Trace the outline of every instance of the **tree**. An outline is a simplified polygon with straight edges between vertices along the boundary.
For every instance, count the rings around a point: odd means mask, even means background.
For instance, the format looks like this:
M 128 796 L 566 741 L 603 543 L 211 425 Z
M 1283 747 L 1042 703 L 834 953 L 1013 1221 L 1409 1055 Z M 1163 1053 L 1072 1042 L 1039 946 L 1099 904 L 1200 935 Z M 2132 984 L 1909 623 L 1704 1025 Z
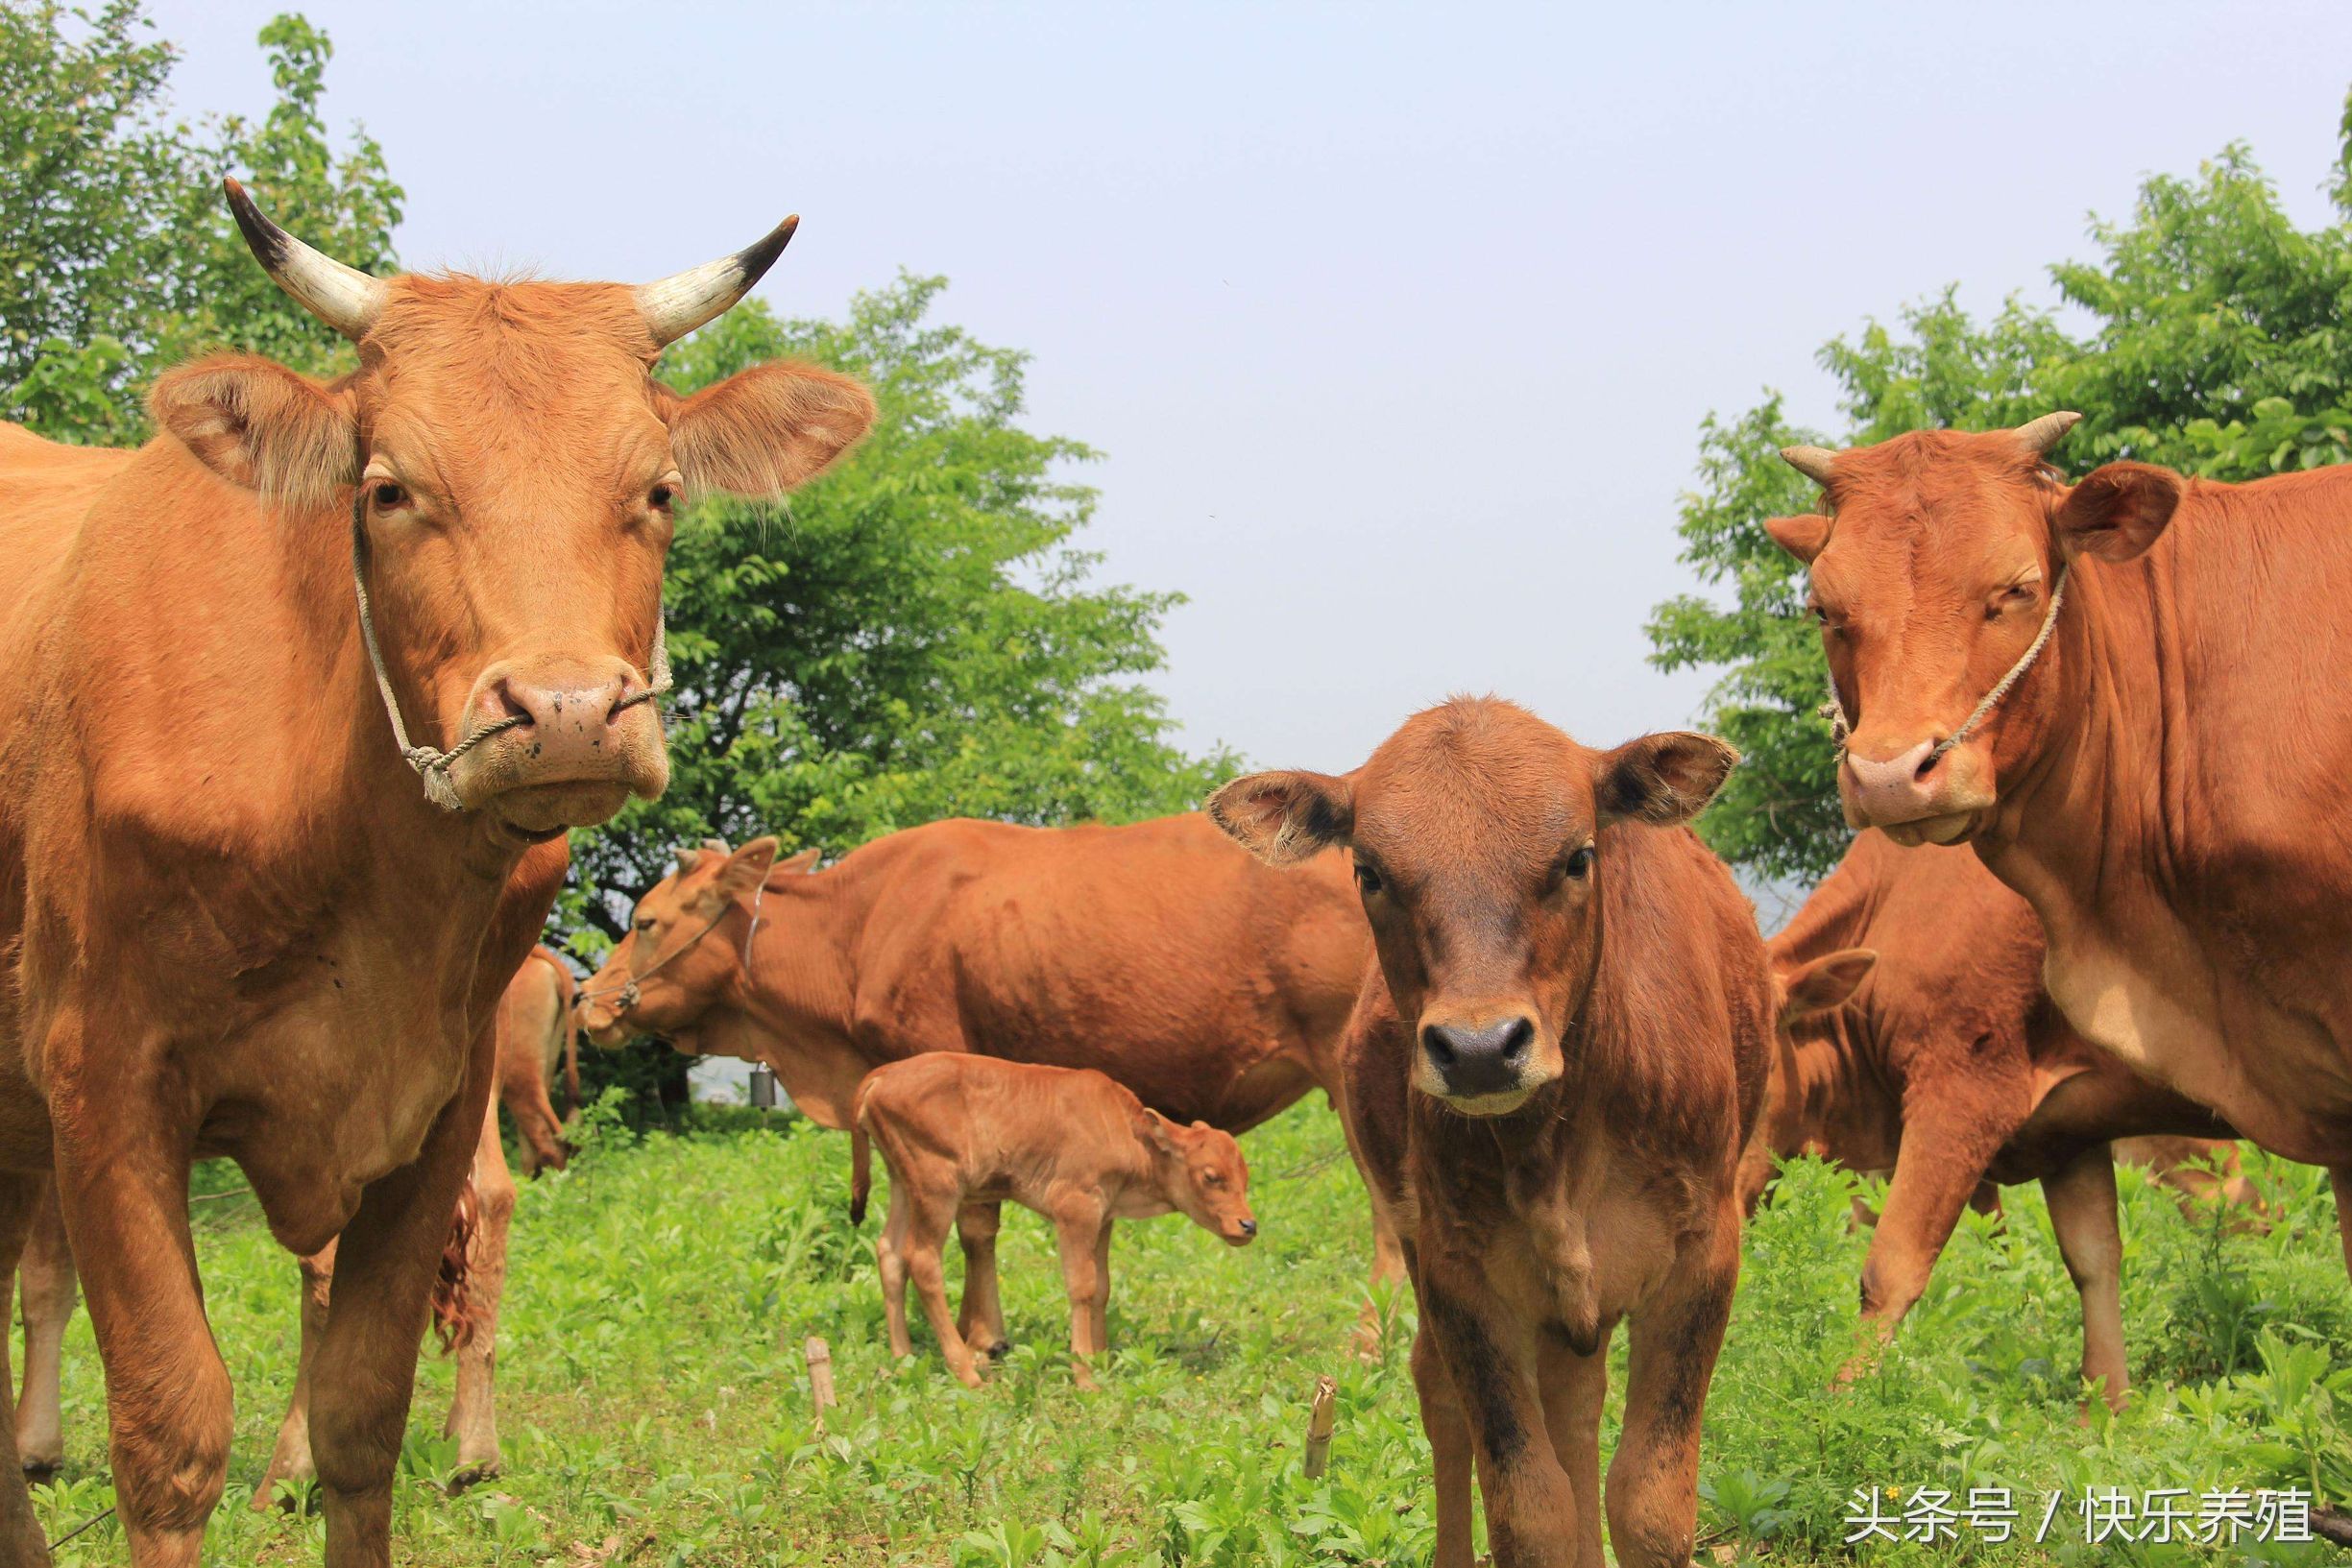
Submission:
M 1920 427 L 1998 428 L 2062 407 L 2086 416 L 2056 455 L 2073 472 L 2124 457 L 2232 481 L 2352 459 L 2352 340 L 2340 326 L 2352 304 L 2352 95 L 2348 95 L 2335 199 L 2342 220 L 2309 232 L 2297 229 L 2244 149 L 2233 145 L 2193 178 L 2158 177 L 2145 182 L 2129 223 L 2093 226 L 2100 259 L 2052 267 L 2062 299 L 2092 317 L 2083 336 L 2064 331 L 2054 314 L 2011 301 L 1990 323 L 1972 321 L 1950 291 L 1905 311 L 1893 330 L 1875 322 L 1824 347 L 1818 359 L 1838 382 L 1846 428 L 1838 438 L 1790 425 L 1777 393 L 1733 421 L 1710 416 L 1701 427 L 1698 485 L 1681 503 L 1683 558 L 1716 597 L 1688 593 L 1659 605 L 1649 625 L 1653 663 L 1663 668 L 1722 667 L 1701 715 L 1747 756 L 1699 827 L 1720 853 L 1769 877 L 1819 877 L 1838 860 L 1849 838 L 1836 799 L 1830 728 L 1817 712 L 1828 687 L 1817 633 L 1803 613 L 1804 572 L 1763 534 L 1763 519 L 1818 506 L 1818 491 L 1777 458 L 1786 444 L 1865 445 Z
M 1058 475 L 1088 449 L 1020 427 L 1025 357 L 930 320 L 944 279 L 904 276 L 892 286 L 858 296 L 845 322 L 779 321 L 756 302 L 739 307 L 666 358 L 664 377 L 687 391 L 769 358 L 801 357 L 859 375 L 875 390 L 881 412 L 871 437 L 837 469 L 782 506 L 708 499 L 682 518 L 665 581 L 676 688 L 669 700 L 672 783 L 661 802 L 634 804 L 608 827 L 573 836 L 576 889 L 565 911 L 582 930 L 619 934 L 629 898 L 667 873 L 674 846 L 778 832 L 788 848 L 815 844 L 837 853 L 896 829 L 958 813 L 1033 823 L 1127 819 L 1192 808 L 1232 760 L 1188 758 L 1172 744 L 1161 700 L 1138 680 L 1161 663 L 1155 627 L 1176 596 L 1093 584 L 1094 558 L 1069 543 L 1091 513 L 1095 493 Z

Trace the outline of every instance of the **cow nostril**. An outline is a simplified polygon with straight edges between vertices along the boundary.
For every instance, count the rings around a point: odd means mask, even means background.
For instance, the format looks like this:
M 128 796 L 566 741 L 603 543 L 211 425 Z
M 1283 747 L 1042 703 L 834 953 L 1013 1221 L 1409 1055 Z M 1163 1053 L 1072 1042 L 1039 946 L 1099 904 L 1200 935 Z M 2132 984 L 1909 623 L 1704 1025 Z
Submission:
M 1925 781 L 1941 760 L 1941 754 L 1931 746 L 1926 757 L 1919 762 L 1914 771 L 1913 777 L 1915 781 Z
M 516 719 L 526 725 L 537 723 L 537 716 L 531 706 L 519 695 L 509 681 L 502 679 L 496 684 L 493 694 L 499 710 L 497 717 L 503 719 Z
M 1425 1052 L 1436 1065 L 1443 1067 L 1451 1065 L 1455 1057 L 1453 1043 L 1446 1030 L 1434 1025 L 1424 1026 L 1421 1032 L 1421 1044 Z
M 1244 1236 L 1252 1237 L 1256 1234 L 1258 1227 L 1254 1219 L 1245 1219 L 1239 1222 L 1239 1230 Z
M 1505 1062 L 1515 1065 L 1523 1059 L 1533 1040 L 1535 1031 L 1532 1022 L 1523 1016 L 1512 1021 L 1505 1037 L 1502 1051 Z

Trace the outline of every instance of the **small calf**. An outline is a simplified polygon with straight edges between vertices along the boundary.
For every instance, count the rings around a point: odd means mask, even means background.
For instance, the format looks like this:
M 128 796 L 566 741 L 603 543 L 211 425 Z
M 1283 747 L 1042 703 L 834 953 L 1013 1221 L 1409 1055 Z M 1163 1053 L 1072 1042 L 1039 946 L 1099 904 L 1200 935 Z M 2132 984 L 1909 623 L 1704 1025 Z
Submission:
M 1073 1359 L 1079 1387 L 1094 1387 L 1089 1363 L 1105 1348 L 1111 1222 L 1180 1212 L 1236 1247 L 1249 1242 L 1257 1228 L 1247 1199 L 1247 1165 L 1232 1136 L 1198 1121 L 1184 1127 L 1147 1108 L 1130 1091 L 1101 1072 L 1027 1064 L 958 1052 L 934 1052 L 885 1065 L 865 1075 L 854 1098 L 851 1219 L 862 1222 L 870 1185 L 870 1147 L 878 1146 L 890 1174 L 889 1210 L 877 1249 L 893 1355 L 911 1355 L 905 1307 L 906 1287 L 911 1278 L 951 1369 L 969 1387 L 982 1382 L 966 1334 L 975 1319 L 969 1288 L 961 1325 L 948 1313 L 941 1264 L 943 1242 L 960 1209 L 968 1203 L 1011 1200 L 1045 1216 L 1055 1226 L 1071 1309 Z

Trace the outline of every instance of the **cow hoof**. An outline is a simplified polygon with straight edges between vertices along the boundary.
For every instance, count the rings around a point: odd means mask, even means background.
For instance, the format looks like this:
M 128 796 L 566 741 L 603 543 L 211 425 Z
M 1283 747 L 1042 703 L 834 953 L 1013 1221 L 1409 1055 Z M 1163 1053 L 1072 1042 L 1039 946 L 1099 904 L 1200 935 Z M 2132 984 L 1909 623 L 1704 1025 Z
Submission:
M 497 1457 L 488 1459 L 465 1465 L 452 1475 L 446 1488 L 448 1495 L 454 1497 L 475 1485 L 497 1477 L 501 1473 L 502 1463 Z
M 986 1347 L 982 1353 L 992 1363 L 1000 1363 L 1010 1353 L 1012 1346 L 1008 1339 L 1000 1339 Z

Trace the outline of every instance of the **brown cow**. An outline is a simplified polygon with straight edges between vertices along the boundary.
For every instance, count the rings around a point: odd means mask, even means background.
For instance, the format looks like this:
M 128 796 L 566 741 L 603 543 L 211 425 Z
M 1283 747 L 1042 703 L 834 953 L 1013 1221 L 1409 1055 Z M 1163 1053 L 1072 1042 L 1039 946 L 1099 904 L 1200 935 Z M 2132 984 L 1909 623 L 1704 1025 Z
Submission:
M 1421 1319 L 1412 1362 L 1437 1473 L 1439 1568 L 1470 1565 L 1473 1457 L 1496 1568 L 1603 1568 L 1598 1446 L 1610 1338 L 1620 1318 L 1631 1321 L 1631 1377 L 1607 1497 L 1611 1545 L 1626 1568 L 1687 1564 L 1693 1548 L 1701 1413 L 1739 1270 L 1738 1157 L 1762 1101 L 1770 1045 L 1770 987 L 1752 910 L 1721 864 L 1680 827 L 1715 793 L 1736 755 L 1709 736 L 1660 734 L 1594 752 L 1512 704 L 1460 698 L 1413 717 L 1351 775 L 1273 772 L 1236 780 L 1212 797 L 1210 812 L 1244 844 L 1277 864 L 1347 844 L 1377 949 L 1348 1029 L 1346 1113 L 1378 1189 L 1397 1210 Z
M 1103 1072 L 1047 1067 L 958 1053 L 934 1052 L 878 1067 L 855 1092 L 852 1115 L 852 1223 L 862 1223 L 870 1184 L 869 1144 L 880 1148 L 890 1176 L 890 1205 L 877 1253 L 893 1355 L 911 1355 L 904 1300 L 910 1278 L 953 1374 L 970 1387 L 982 1386 L 974 1356 L 947 1307 L 939 1259 L 956 1217 L 972 1202 L 1016 1202 L 1045 1217 L 1055 1227 L 1071 1312 L 1073 1364 L 1078 1387 L 1092 1389 L 1091 1363 L 1105 1350 L 1112 1222 L 1179 1212 L 1233 1245 L 1246 1245 L 1257 1232 L 1247 1197 L 1247 1165 L 1231 1135 L 1197 1121 L 1188 1127 L 1164 1118 Z M 965 1315 L 973 1313 L 972 1291 L 996 1286 L 966 1275 Z M 1000 1321 L 1002 1314 L 991 1301 L 980 1320 Z
M 535 950 L 501 997 L 498 1014 L 498 1097 L 513 1121 L 523 1150 L 525 1174 L 535 1176 L 545 1168 L 564 1169 L 570 1151 L 549 1096 L 549 1084 L 560 1065 L 565 1075 L 569 1110 L 577 1111 L 580 1095 L 573 1007 L 577 985 L 571 972 L 552 951 L 543 946 Z
M 2290 1158 L 2328 1166 L 2345 1216 L 2352 1217 L 2352 849 L 2340 828 L 2352 815 L 2352 623 L 2340 612 L 2352 585 L 2352 468 L 2332 468 L 2228 486 L 2135 462 L 2108 464 L 2070 487 L 2044 459 L 2076 416 L 2053 413 L 2013 432 L 1923 431 L 1847 452 L 1793 447 L 1784 455 L 1826 488 L 1827 511 L 1767 524 L 1780 544 L 1807 564 L 1838 705 L 1849 725 L 1837 778 L 1849 819 L 1907 844 L 1965 842 L 2035 909 L 2048 936 L 2048 990 L 2070 1023 L 2096 1045 L 2215 1110 L 2255 1142 Z
M 661 347 L 734 303 L 783 249 L 789 224 L 740 254 L 644 287 L 363 275 L 323 256 L 270 224 L 232 183 L 230 205 L 257 257 L 290 295 L 357 344 L 358 369 L 323 383 L 253 356 L 219 355 L 164 374 L 150 397 L 158 435 L 136 452 L 69 450 L 0 426 L 0 1275 L 12 1268 L 52 1169 L 108 1376 L 111 1475 L 137 1568 L 196 1563 L 230 1453 L 231 1389 L 206 1323 L 186 1218 L 189 1163 L 221 1154 L 240 1163 L 279 1242 L 306 1256 L 339 1236 L 339 1288 L 311 1369 L 312 1437 L 326 1504 L 326 1561 L 343 1568 L 387 1563 L 391 1492 L 428 1296 L 493 1085 L 492 1009 L 541 929 L 567 862 L 561 835 L 663 789 L 667 770 L 657 712 L 661 572 L 680 495 L 703 488 L 771 494 L 816 471 L 863 433 L 874 405 L 855 382 L 816 370 L 771 364 L 680 398 L 649 377 Z M 45 1562 L 40 1531 L 13 1464 L 0 1482 L 0 1563 Z
M 1299 875 L 1277 875 L 1230 843 L 1205 818 L 1194 813 L 1128 826 L 1041 829 L 962 819 L 934 823 L 871 841 L 825 872 L 803 876 L 813 851 L 773 869 L 775 839 L 679 852 L 680 869 L 640 899 L 633 929 L 583 989 L 582 1021 L 593 1043 L 611 1048 L 652 1034 L 690 1053 L 739 1056 L 769 1065 L 795 1102 L 823 1127 L 847 1127 L 855 1088 L 875 1066 L 942 1049 L 1105 1072 L 1167 1116 L 1238 1133 L 1264 1122 L 1317 1086 L 1343 1100 L 1337 1048 L 1370 942 L 1343 857 L 1321 856 Z M 958 1218 L 969 1279 L 993 1276 L 998 1205 L 982 1201 Z M 1392 1225 L 1374 1196 L 1375 1284 L 1401 1278 Z M 1003 1320 L 965 1316 L 964 1337 L 990 1347 L 1004 1343 Z
M 1861 1275 L 1863 1322 L 1888 1335 L 1916 1303 L 1963 1209 L 1983 1185 L 2039 1181 L 2084 1315 L 2083 1376 L 2120 1409 L 2129 1388 L 2120 1304 L 2121 1243 L 2109 1141 L 2137 1134 L 2230 1135 L 2208 1110 L 2138 1075 L 2070 1029 L 2042 992 L 2043 936 L 2031 909 L 1963 849 L 1903 850 L 1866 832 L 1768 948 L 1778 988 L 1785 999 L 1771 1087 L 1742 1184 L 1752 1202 L 1769 1173 L 1770 1158 L 1810 1150 L 1860 1170 L 1894 1172 Z

